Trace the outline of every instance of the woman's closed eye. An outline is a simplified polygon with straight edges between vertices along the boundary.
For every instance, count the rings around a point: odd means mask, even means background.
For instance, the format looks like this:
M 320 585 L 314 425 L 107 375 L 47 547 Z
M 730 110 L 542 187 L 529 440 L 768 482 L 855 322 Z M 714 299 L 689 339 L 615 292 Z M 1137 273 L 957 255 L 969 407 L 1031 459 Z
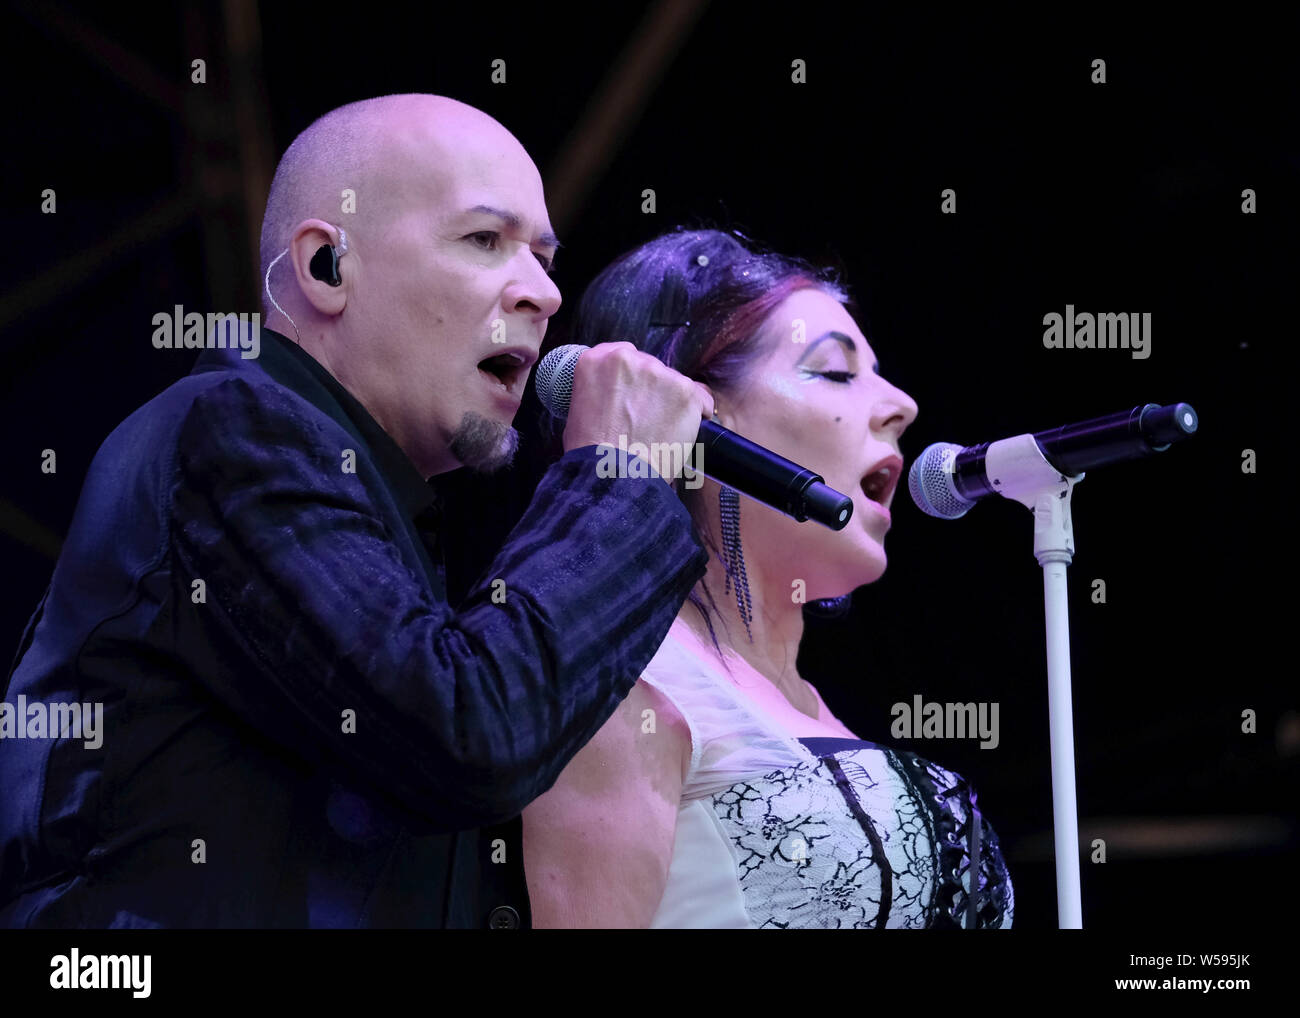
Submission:
M 802 369 L 805 374 L 813 376 L 822 377 L 837 383 L 846 383 L 856 377 L 856 372 L 852 372 L 840 370 L 817 370 L 806 368 Z

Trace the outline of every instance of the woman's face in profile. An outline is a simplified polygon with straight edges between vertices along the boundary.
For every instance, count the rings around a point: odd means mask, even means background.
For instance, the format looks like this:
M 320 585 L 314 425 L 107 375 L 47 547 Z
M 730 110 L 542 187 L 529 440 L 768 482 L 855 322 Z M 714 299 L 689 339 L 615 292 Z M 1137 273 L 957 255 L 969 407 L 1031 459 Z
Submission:
M 823 476 L 827 484 L 852 498 L 855 510 L 846 528 L 837 532 L 813 522 L 800 523 L 752 500 L 742 500 L 741 534 L 747 560 L 755 555 L 771 580 L 784 576 L 793 592 L 795 580 L 803 580 L 807 599 L 838 596 L 879 578 L 886 566 L 885 537 L 890 526 L 889 511 L 902 477 L 903 465 L 899 452 L 899 438 L 918 413 L 913 399 L 876 373 L 876 356 L 852 317 L 836 299 L 819 289 L 797 290 L 770 315 L 761 331 L 762 358 L 736 394 L 718 394 L 720 424 Z

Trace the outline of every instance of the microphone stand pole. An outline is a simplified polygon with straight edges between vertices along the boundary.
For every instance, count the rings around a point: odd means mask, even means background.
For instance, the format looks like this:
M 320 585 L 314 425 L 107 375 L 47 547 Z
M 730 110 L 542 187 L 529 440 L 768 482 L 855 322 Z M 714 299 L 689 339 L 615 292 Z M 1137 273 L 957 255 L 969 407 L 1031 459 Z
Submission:
M 1047 462 L 1032 434 L 990 445 L 986 463 L 987 475 L 1000 493 L 1030 508 L 1034 522 L 1033 552 L 1043 570 L 1053 814 L 1059 929 L 1081 929 L 1080 850 L 1078 831 L 1072 705 L 1067 570 L 1074 552 L 1071 504 L 1073 486 L 1085 477 L 1084 472 L 1068 478 Z

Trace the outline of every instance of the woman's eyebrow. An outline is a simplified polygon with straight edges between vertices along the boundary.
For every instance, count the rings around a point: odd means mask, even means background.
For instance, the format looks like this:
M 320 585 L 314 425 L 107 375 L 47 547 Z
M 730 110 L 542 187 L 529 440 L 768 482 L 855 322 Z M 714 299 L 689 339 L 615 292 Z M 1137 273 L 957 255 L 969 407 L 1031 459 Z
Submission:
M 827 339 L 832 339 L 842 344 L 851 352 L 856 353 L 857 347 L 853 339 L 847 335 L 835 330 L 829 330 L 809 343 L 808 348 L 796 363 L 797 367 L 813 350 L 819 344 Z M 879 364 L 877 361 L 873 366 L 873 371 L 879 375 Z

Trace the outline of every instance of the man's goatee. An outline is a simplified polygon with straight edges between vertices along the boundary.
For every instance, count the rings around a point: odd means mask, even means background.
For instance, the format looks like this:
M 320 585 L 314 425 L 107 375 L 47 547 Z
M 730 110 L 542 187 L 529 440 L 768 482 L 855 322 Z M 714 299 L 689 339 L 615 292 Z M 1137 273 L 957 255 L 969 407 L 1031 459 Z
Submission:
M 482 474 L 493 473 L 511 464 L 519 443 L 518 433 L 513 427 L 474 413 L 466 413 L 450 442 L 450 452 L 462 465 Z

